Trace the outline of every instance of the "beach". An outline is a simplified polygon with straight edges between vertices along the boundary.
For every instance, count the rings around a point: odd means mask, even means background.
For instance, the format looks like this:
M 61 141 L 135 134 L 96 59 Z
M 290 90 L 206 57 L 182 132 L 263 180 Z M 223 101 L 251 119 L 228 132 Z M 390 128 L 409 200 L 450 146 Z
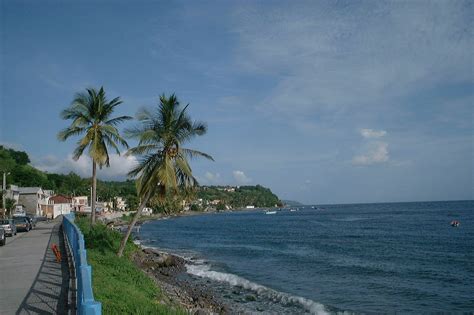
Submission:
M 168 299 L 165 303 L 169 303 L 182 306 L 193 314 L 201 314 L 228 313 L 231 309 L 217 298 L 212 287 L 203 285 L 202 281 L 198 281 L 186 272 L 186 262 L 183 258 L 160 250 L 148 248 L 144 248 L 133 256 L 133 260 L 137 266 L 156 282 Z

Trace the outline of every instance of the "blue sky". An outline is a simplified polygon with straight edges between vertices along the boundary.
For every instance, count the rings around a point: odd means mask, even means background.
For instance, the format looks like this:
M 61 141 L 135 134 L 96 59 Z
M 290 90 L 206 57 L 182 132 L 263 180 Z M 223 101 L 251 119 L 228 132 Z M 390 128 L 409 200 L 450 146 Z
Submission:
M 0 142 L 27 151 L 37 167 L 50 172 L 75 172 L 89 177 L 91 163 L 85 158 L 75 163 L 70 158 L 75 142 L 58 143 L 55 134 L 68 123 L 60 119 L 59 112 L 68 105 L 76 92 L 103 85 L 110 97 L 121 96 L 125 102 L 116 113 L 134 115 L 140 107 L 156 105 L 158 94 L 175 92 L 183 103 L 189 103 L 192 117 L 208 122 L 209 133 L 189 145 L 214 155 L 216 162 L 193 161 L 194 172 L 203 184 L 261 184 L 269 187 L 281 197 L 308 203 L 333 203 L 473 199 L 474 156 L 473 151 L 474 92 L 473 49 L 473 4 L 468 1 L 409 1 L 405 2 L 355 1 L 179 1 L 167 2 L 141 1 L 9 1 L 1 0 L 1 73 Z M 121 179 L 134 162 L 133 158 L 113 156 L 111 168 L 102 170 L 98 176 L 103 179 Z

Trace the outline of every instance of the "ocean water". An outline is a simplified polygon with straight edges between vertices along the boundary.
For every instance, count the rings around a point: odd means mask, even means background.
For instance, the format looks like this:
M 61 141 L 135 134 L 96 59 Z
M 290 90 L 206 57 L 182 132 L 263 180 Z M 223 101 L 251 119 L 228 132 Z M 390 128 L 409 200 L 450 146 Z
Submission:
M 366 313 L 389 313 L 474 312 L 474 201 L 434 202 L 334 205 L 299 208 L 296 212 L 283 210 L 268 216 L 261 210 L 223 213 L 176 218 L 149 222 L 142 227 L 140 234 L 143 243 L 183 255 L 189 259 L 188 272 L 217 287 L 219 294 L 237 309 L 250 313 Z M 452 219 L 462 222 L 458 228 L 449 226 Z

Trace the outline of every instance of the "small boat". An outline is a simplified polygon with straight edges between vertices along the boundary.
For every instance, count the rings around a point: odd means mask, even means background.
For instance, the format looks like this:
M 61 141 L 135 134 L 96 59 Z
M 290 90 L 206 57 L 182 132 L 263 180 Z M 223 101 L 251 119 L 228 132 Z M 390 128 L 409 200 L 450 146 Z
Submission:
M 454 219 L 451 223 L 451 226 L 454 227 L 459 227 L 460 223 L 459 221 L 455 220 Z
M 290 209 L 290 212 L 296 212 L 298 210 L 296 209 Z
M 265 214 L 275 214 L 278 212 L 274 211 L 266 211 Z

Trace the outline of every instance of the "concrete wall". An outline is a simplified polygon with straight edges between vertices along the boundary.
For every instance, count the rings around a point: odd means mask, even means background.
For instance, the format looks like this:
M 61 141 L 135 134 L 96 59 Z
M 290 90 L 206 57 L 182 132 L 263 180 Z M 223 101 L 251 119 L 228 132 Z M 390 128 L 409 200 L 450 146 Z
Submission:
M 69 204 L 55 204 L 54 207 L 53 215 L 55 219 L 58 215 L 62 215 L 69 214 L 71 211 L 71 205 Z
M 37 194 L 20 194 L 19 198 L 18 203 L 24 205 L 27 215 L 32 215 L 32 216 L 36 215 L 40 215 L 40 207 L 39 209 Z

